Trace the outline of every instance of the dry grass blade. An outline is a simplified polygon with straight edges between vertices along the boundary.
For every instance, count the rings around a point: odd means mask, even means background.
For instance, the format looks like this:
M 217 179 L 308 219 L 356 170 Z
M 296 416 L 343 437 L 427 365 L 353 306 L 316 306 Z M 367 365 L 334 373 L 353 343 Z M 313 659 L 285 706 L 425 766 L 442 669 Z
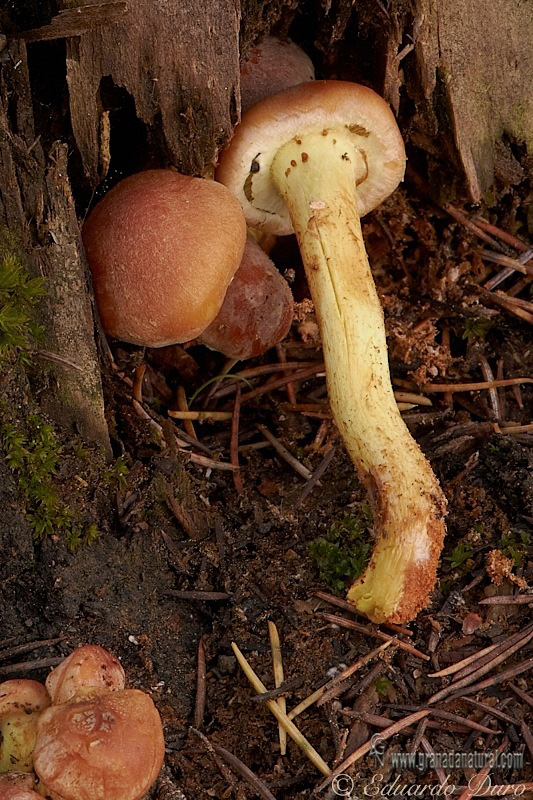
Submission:
M 379 630 L 361 624 L 346 618 L 322 612 L 318 612 L 318 616 L 333 624 L 364 634 L 371 637 L 380 639 L 384 641 L 388 641 L 396 638 Z M 430 660 L 430 657 L 415 648 L 411 645 L 398 639 L 396 640 L 398 647 L 415 656 L 424 660 Z
M 284 683 L 284 673 L 280 640 L 278 630 L 274 622 L 269 621 L 268 624 L 270 644 L 271 646 L 275 687 L 278 688 Z M 286 732 L 281 723 L 278 723 L 279 729 L 280 755 L 286 755 L 287 737 Z M 286 714 L 286 697 L 279 697 L 277 701 L 282 712 Z
M 357 761 L 369 752 L 372 748 L 372 742 L 370 739 L 351 754 L 317 787 L 317 791 L 321 791 L 331 784 L 335 777 L 345 772 Z M 429 714 L 430 710 L 423 710 L 411 714 L 386 728 L 381 733 L 381 741 L 387 740 L 407 727 L 417 722 Z
M 373 659 L 379 656 L 391 645 L 397 646 L 398 642 L 394 639 L 390 639 L 370 652 L 363 656 L 336 676 L 323 687 L 324 691 L 317 704 L 319 707 L 341 694 L 344 688 L 342 684 Z
M 478 668 L 474 664 L 465 668 L 469 673 L 461 677 L 457 676 L 456 680 L 451 684 L 438 692 L 428 700 L 428 704 L 432 705 L 447 696 L 454 693 L 458 690 L 469 686 L 483 676 L 494 669 L 527 644 L 533 637 L 533 625 L 526 630 L 519 639 L 513 637 L 511 642 L 507 641 L 501 644 L 506 647 L 499 646 L 493 653 L 488 654 L 485 658 L 489 660 L 482 666 Z
M 312 473 L 286 449 L 282 443 L 262 424 L 257 424 L 256 427 L 271 444 L 279 455 L 301 476 L 308 481 L 312 478 Z
M 289 718 L 281 710 L 278 704 L 275 700 L 269 700 L 267 704 L 272 713 L 283 726 L 289 735 L 306 756 L 321 773 L 325 775 L 330 775 L 331 771 L 326 763 Z M 265 686 L 250 665 L 236 644 L 232 641 L 232 648 L 240 665 L 249 681 L 257 693 L 261 694 L 267 691 Z

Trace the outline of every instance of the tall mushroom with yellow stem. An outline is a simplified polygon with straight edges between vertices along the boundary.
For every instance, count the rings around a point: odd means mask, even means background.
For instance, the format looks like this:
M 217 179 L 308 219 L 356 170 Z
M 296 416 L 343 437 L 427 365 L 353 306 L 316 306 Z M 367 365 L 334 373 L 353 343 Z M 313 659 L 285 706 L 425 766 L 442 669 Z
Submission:
M 390 380 L 383 312 L 377 295 L 362 238 L 360 217 L 375 208 L 395 189 L 404 176 L 405 146 L 393 115 L 385 101 L 370 89 L 356 84 L 334 81 L 317 81 L 296 86 L 272 96 L 252 107 L 244 116 L 229 147 L 223 154 L 215 177 L 233 191 L 242 205 L 248 225 L 279 235 L 296 233 L 320 326 L 331 409 L 338 428 L 359 475 L 370 493 L 376 522 L 376 542 L 369 566 L 348 592 L 348 599 L 373 621 L 407 622 L 426 606 L 436 578 L 436 569 L 444 538 L 446 502 L 435 475 L 398 412 Z

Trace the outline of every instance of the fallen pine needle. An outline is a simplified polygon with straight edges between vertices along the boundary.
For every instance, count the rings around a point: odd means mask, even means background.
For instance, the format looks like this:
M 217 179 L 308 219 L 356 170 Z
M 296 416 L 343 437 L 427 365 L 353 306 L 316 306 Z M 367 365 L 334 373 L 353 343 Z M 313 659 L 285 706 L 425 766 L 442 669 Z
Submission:
M 491 652 L 497 648 L 499 644 L 493 644 L 486 648 L 473 654 L 470 656 L 455 663 L 450 666 L 435 673 L 428 674 L 428 677 L 432 678 L 445 677 L 460 671 L 463 667 L 467 666 L 481 657 Z
M 172 418 L 182 420 L 192 420 L 200 422 L 205 421 L 229 421 L 232 417 L 232 412 L 226 411 L 219 411 L 199 410 L 189 411 L 172 410 L 167 413 Z
M 474 796 L 475 792 L 483 786 L 486 779 L 493 765 L 489 762 L 487 765 L 469 780 L 469 784 L 465 791 L 460 795 L 459 800 L 470 800 L 470 798 Z M 497 751 L 497 756 L 499 756 L 508 745 L 509 741 L 507 737 L 505 737 Z
M 271 444 L 279 455 L 300 475 L 308 481 L 312 478 L 312 472 L 309 470 L 289 452 L 279 440 L 262 424 L 257 424 L 256 427 Z
M 280 707 L 275 700 L 269 700 L 267 704 L 272 713 L 283 726 L 289 735 L 306 756 L 322 774 L 327 776 L 331 775 L 331 771 L 323 759 L 307 740 L 285 713 L 282 712 Z M 267 691 L 265 686 L 250 665 L 236 644 L 232 641 L 231 645 L 237 659 L 247 678 L 257 693 L 261 694 Z
M 349 619 L 340 616 L 318 611 L 318 616 L 327 621 L 338 626 L 353 630 L 384 641 L 394 639 L 394 637 L 379 630 L 361 624 Z M 430 660 L 429 656 L 423 653 L 411 645 L 396 638 L 397 646 L 402 649 L 419 658 L 425 660 Z
M 318 792 L 327 787 L 338 775 L 345 772 L 357 761 L 369 752 L 373 746 L 372 740 L 368 740 L 365 744 L 362 745 L 345 759 L 317 788 Z M 380 733 L 380 742 L 384 741 L 390 738 L 405 728 L 417 722 L 421 719 L 429 715 L 430 710 L 426 709 L 413 713 L 384 729 Z
M 306 710 L 322 697 L 326 690 L 326 685 L 323 685 L 316 690 L 310 695 L 302 701 L 288 713 L 288 718 L 292 720 L 298 716 Z
M 504 605 L 506 604 L 515 605 L 533 603 L 533 594 L 529 595 L 499 595 L 483 599 L 477 604 L 496 605 Z
M 275 622 L 269 621 L 268 625 L 273 664 L 273 670 L 275 687 L 278 688 L 284 683 L 284 673 L 279 635 Z M 281 723 L 278 721 L 279 731 L 280 755 L 286 755 L 287 736 L 286 732 Z M 286 714 L 286 697 L 278 697 L 277 702 L 282 712 Z
M 397 646 L 398 642 L 394 639 L 390 639 L 357 660 L 356 662 L 345 669 L 337 675 L 323 687 L 325 691 L 318 701 L 317 705 L 321 706 L 325 703 L 335 698 L 339 693 L 340 685 L 349 678 L 356 672 L 374 658 L 378 656 L 390 646 L 393 645 Z
M 524 378 L 513 378 L 490 381 L 463 383 L 436 384 L 432 383 L 425 384 L 420 387 L 424 392 L 430 392 L 434 393 L 443 392 L 462 392 L 475 391 L 521 384 L 529 384 L 533 383 L 533 378 L 522 377 Z M 418 387 L 414 382 L 402 379 L 394 379 L 394 383 L 401 387 L 409 389 L 417 389 Z

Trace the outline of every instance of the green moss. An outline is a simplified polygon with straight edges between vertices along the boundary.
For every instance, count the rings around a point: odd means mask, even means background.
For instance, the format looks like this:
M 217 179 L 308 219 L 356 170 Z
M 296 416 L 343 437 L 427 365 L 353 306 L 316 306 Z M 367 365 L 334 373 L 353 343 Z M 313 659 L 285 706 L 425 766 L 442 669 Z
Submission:
M 326 536 L 315 539 L 310 546 L 310 553 L 319 571 L 321 580 L 337 591 L 341 591 L 355 581 L 362 573 L 370 556 L 371 546 L 371 540 L 369 529 L 372 524 L 372 513 L 368 504 L 363 503 L 357 515 L 345 515 L 341 521 L 333 523 L 329 532 Z
M 490 318 L 483 317 L 465 319 L 464 328 L 462 334 L 462 338 L 471 344 L 476 341 L 483 341 L 489 330 L 493 327 L 494 323 Z
M 34 343 L 42 334 L 42 330 L 34 318 L 35 307 L 44 293 L 43 281 L 39 278 L 32 278 L 24 263 L 24 257 L 16 240 L 6 229 L 0 229 L 0 372 L 14 363 L 28 363 L 28 357 Z
M 26 515 L 35 541 L 42 541 L 50 535 L 64 535 L 69 549 L 74 550 L 81 544 L 93 542 L 100 534 L 94 524 L 86 525 L 82 521 L 78 512 L 68 507 L 61 498 L 59 485 L 56 479 L 63 453 L 63 449 L 52 426 L 36 414 L 30 414 L 23 425 L 4 420 L 0 422 L 0 445 L 5 455 L 6 461 L 25 499 Z
M 511 531 L 511 530 L 502 535 L 499 543 L 499 547 L 504 555 L 511 558 L 516 567 L 522 567 L 524 559 L 531 546 L 531 535 L 525 531 Z
M 459 569 L 465 566 L 468 560 L 472 558 L 473 554 L 473 549 L 469 542 L 460 541 L 455 547 L 450 556 L 445 556 L 444 560 L 450 563 L 451 569 Z

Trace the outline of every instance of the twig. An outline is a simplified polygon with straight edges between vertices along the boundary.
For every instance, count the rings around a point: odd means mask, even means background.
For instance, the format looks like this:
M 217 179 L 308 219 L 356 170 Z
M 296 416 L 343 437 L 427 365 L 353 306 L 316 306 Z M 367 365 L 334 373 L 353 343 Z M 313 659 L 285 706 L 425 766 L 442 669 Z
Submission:
M 64 656 L 32 660 L 6 666 L 0 668 L 0 676 L 8 675 L 12 674 L 29 672 L 34 670 L 43 669 L 52 666 L 56 666 L 64 660 Z
M 518 638 L 518 633 L 498 646 L 494 652 L 487 655 L 482 661 L 482 666 L 470 665 L 461 670 L 455 681 L 428 699 L 428 705 L 432 705 L 447 696 L 454 693 L 458 690 L 469 686 L 481 677 L 494 669 L 516 652 L 526 645 L 533 637 L 533 626 L 526 628 L 527 633 L 521 632 L 521 638 Z M 496 676 L 494 680 L 496 680 L 501 676 Z M 490 685 L 490 679 L 486 686 Z
M 497 237 L 498 239 L 521 252 L 526 252 L 529 248 L 529 246 L 521 240 L 509 233 L 488 222 L 485 218 L 477 214 L 473 219 L 475 224 L 487 233 Z
M 329 594 L 322 591 L 318 590 L 312 593 L 319 599 L 331 605 L 336 606 L 356 615 L 364 616 L 355 607 L 352 603 L 334 595 Z M 396 633 L 405 635 L 410 637 L 414 634 L 408 629 L 403 626 L 392 623 L 383 623 L 383 626 Z
M 197 729 L 191 727 L 191 732 L 195 735 L 200 738 L 209 753 L 215 762 L 218 768 L 230 787 L 237 791 L 237 786 L 233 776 L 226 766 L 220 759 L 215 747 L 203 733 Z
M 143 400 L 143 381 L 147 366 L 145 363 L 141 363 L 135 370 L 133 383 L 132 388 L 132 394 L 134 399 L 142 406 Z
M 489 705 L 469 697 L 464 697 L 463 700 L 472 705 L 485 711 L 487 715 L 490 715 L 496 718 L 514 725 L 519 725 L 519 720 Z
M 208 601 L 217 602 L 231 599 L 230 595 L 224 592 L 191 590 L 171 590 L 166 593 L 170 596 L 185 600 L 200 601 Z
M 213 750 L 230 765 L 248 784 L 259 796 L 265 800 L 277 800 L 274 796 L 261 780 L 239 759 L 232 753 L 221 746 L 212 743 Z
M 291 380 L 286 386 L 286 392 L 289 403 L 296 404 L 297 401 L 295 387 Z M 285 364 L 287 360 L 285 351 L 282 345 L 279 343 L 276 347 L 276 351 L 281 364 Z
M 457 221 L 481 239 L 497 250 L 503 251 L 504 249 L 497 240 L 494 239 L 482 230 L 478 225 L 473 222 L 461 211 L 450 204 L 445 204 L 443 207 L 445 211 Z
M 420 742 L 422 746 L 426 753 L 435 756 L 435 751 L 425 735 L 420 736 Z M 446 774 L 444 772 L 441 767 L 435 767 L 435 772 L 440 782 L 441 786 L 445 786 L 447 782 Z
M 513 684 L 509 683 L 509 688 L 521 699 L 525 702 L 533 709 L 533 697 L 531 696 L 521 689 Z
M 478 604 L 487 605 L 517 605 L 533 603 L 533 594 L 529 595 L 498 595 L 478 601 Z
M 533 736 L 528 726 L 525 721 L 526 720 L 521 720 L 520 725 L 521 732 L 524 739 L 528 748 L 530 754 L 533 758 Z
M 305 485 L 294 504 L 294 510 L 300 507 L 311 493 L 328 468 L 335 454 L 335 447 L 332 446 L 327 452 L 319 465 Z
M 195 728 L 200 729 L 203 725 L 205 711 L 206 697 L 206 663 L 204 642 L 201 636 L 198 643 L 197 668 L 197 673 L 196 696 L 194 715 L 194 724 Z
M 488 390 L 489 394 L 490 402 L 495 419 L 501 419 L 501 411 L 499 403 L 499 399 L 497 389 L 493 387 Z M 480 355 L 479 359 L 481 370 L 486 382 L 490 383 L 494 383 L 494 375 L 488 361 L 484 355 Z
M 251 698 L 253 702 L 259 704 L 285 696 L 290 693 L 296 688 L 302 685 L 303 681 L 303 676 L 296 676 L 281 683 L 279 687 L 266 691 L 266 692 Z
M 275 687 L 278 688 L 284 683 L 284 672 L 279 634 L 276 626 L 274 622 L 268 621 L 269 636 L 272 654 L 274 679 Z M 280 721 L 278 724 L 279 730 L 280 753 L 282 756 L 286 754 L 287 738 L 286 732 Z M 277 701 L 282 712 L 286 715 L 286 697 L 280 696 Z
M 463 668 L 475 661 L 479 661 L 479 658 L 495 650 L 498 646 L 498 644 L 493 644 L 486 648 L 473 654 L 450 666 L 437 672 L 429 674 L 428 677 L 433 678 L 445 677 L 460 671 Z
M 503 435 L 515 435 L 525 433 L 529 433 L 533 431 L 533 423 L 523 425 L 515 426 L 507 426 L 503 427 L 497 426 L 496 433 Z
M 0 652 L 0 660 L 4 661 L 15 656 L 21 655 L 42 647 L 53 646 L 65 640 L 64 636 L 54 638 L 45 640 L 40 640 L 18 645 L 5 649 Z
M 189 409 L 185 390 L 183 386 L 179 385 L 177 389 L 176 398 L 179 411 L 183 413 L 189 412 Z M 185 430 L 194 439 L 199 440 L 191 418 L 186 416 L 183 420 Z
M 278 704 L 275 700 L 271 700 L 267 702 L 269 708 L 278 721 L 282 723 L 285 730 L 306 756 L 320 772 L 325 775 L 330 775 L 331 771 L 326 763 L 289 718 L 281 710 Z M 249 681 L 258 694 L 266 692 L 266 688 L 252 668 L 236 644 L 232 641 L 232 648 L 240 665 Z
M 207 421 L 227 421 L 232 419 L 233 414 L 229 411 L 189 410 L 185 411 L 175 410 L 168 410 L 168 416 L 174 419 L 183 420 L 191 420 L 200 422 Z
M 317 702 L 318 707 L 335 698 L 345 690 L 344 684 L 352 675 L 386 650 L 391 645 L 397 646 L 398 641 L 394 639 L 390 639 L 357 660 L 356 662 L 345 669 L 328 682 L 323 688 L 324 692 Z
M 317 787 L 317 791 L 320 791 L 327 787 L 338 775 L 345 772 L 357 761 L 369 752 L 372 748 L 372 740 L 369 740 L 351 754 Z M 423 710 L 414 713 L 395 723 L 382 731 L 381 736 L 381 741 L 387 740 L 405 728 L 417 722 L 421 719 L 429 714 L 429 710 Z
M 460 796 L 459 800 L 469 800 L 473 797 L 475 792 L 482 786 L 491 769 L 491 763 L 489 762 L 488 764 L 469 780 L 469 785 Z M 499 756 L 508 745 L 509 741 L 507 737 L 505 737 L 497 751 L 497 756 Z
M 292 380 L 293 382 L 302 381 L 318 375 L 324 372 L 324 364 L 315 364 L 315 365 L 299 372 L 295 372 L 291 377 L 285 377 L 275 380 L 267 386 L 259 387 L 243 395 L 240 401 L 244 404 L 260 396 L 266 392 L 270 392 L 276 389 L 283 387 Z
M 512 378 L 487 382 L 480 382 L 449 384 L 435 384 L 431 383 L 425 384 L 421 387 L 424 392 L 438 393 L 443 392 L 463 392 L 476 391 L 504 386 L 511 386 L 521 384 L 529 384 L 533 383 L 533 378 Z M 392 381 L 400 386 L 407 388 L 417 388 L 416 384 L 411 381 L 396 378 Z
M 233 475 L 234 486 L 237 494 L 241 494 L 245 491 L 240 470 L 239 457 L 239 428 L 241 401 L 241 389 L 238 385 L 237 388 L 232 416 L 230 443 L 230 462 L 235 468 Z
M 376 638 L 387 641 L 395 638 L 377 629 L 362 625 L 352 620 L 342 617 L 322 612 L 318 612 L 318 616 L 333 624 Z M 415 648 L 411 645 L 398 639 L 397 641 L 398 647 L 419 658 L 425 660 L 430 660 L 430 657 Z
M 503 683 L 515 677 L 520 674 L 533 668 L 533 657 L 493 677 L 479 683 L 474 684 L 460 690 L 461 691 L 451 695 L 450 699 L 461 697 L 465 694 L 475 693 L 498 684 Z M 428 703 L 432 702 L 430 697 Z
M 286 449 L 276 437 L 262 424 L 257 424 L 256 427 L 271 444 L 279 455 L 300 475 L 309 481 L 312 477 L 312 473 Z
M 492 262 L 510 269 L 513 272 L 517 271 L 518 272 L 525 275 L 533 274 L 533 267 L 526 266 L 520 259 L 512 258 L 503 254 L 490 252 L 492 251 L 482 250 L 479 254 L 486 260 Z M 489 288 L 490 281 L 484 284 L 485 288 Z
M 529 324 L 533 324 L 533 315 L 526 310 L 525 310 L 515 303 L 515 299 L 496 292 L 488 292 L 485 297 L 488 300 L 503 308 L 507 311 L 520 319 L 529 323 Z

